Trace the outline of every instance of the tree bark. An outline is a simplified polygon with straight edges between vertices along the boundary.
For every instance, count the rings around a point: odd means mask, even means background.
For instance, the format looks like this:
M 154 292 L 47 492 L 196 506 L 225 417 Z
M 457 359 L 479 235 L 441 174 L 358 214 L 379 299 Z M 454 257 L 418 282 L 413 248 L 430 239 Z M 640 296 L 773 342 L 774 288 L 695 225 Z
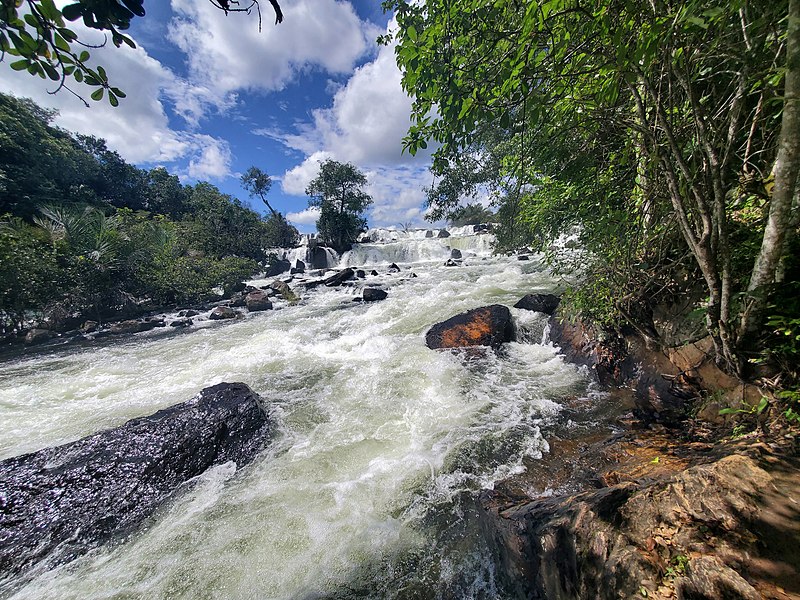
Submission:
M 786 43 L 786 70 L 783 112 L 778 144 L 778 151 L 773 169 L 774 183 L 768 217 L 763 236 L 761 248 L 752 271 L 739 330 L 739 344 L 746 346 L 758 332 L 761 326 L 769 295 L 769 286 L 774 283 L 778 267 L 782 256 L 791 219 L 792 204 L 800 167 L 800 0 L 789 0 L 788 11 L 788 27 Z

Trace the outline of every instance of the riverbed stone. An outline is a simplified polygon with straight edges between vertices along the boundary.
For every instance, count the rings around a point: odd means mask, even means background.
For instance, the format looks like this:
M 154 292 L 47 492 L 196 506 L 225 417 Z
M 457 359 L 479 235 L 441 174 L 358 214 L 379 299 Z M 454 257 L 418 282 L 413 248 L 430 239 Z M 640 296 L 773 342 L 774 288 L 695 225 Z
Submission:
M 269 299 L 267 293 L 261 290 L 258 290 L 249 292 L 245 298 L 245 303 L 248 311 L 255 312 L 269 310 L 273 309 L 273 304 Z
M 155 328 L 164 326 L 165 322 L 161 319 L 152 319 L 148 320 L 130 320 L 122 321 L 112 324 L 109 329 L 110 333 L 115 335 L 122 334 L 128 334 L 144 332 Z
M 514 306 L 516 308 L 532 311 L 544 313 L 548 315 L 552 315 L 558 307 L 560 300 L 558 296 L 551 294 L 543 294 L 536 293 L 523 296 Z
M 458 260 L 462 259 L 462 253 L 459 249 L 455 248 L 452 248 L 450 258 L 453 259 Z
M 229 307 L 223 306 L 218 306 L 213 309 L 209 315 L 209 319 L 214 320 L 218 320 L 235 319 L 240 313 Z
M 388 270 L 390 272 L 400 272 L 401 270 L 399 266 L 395 263 L 391 263 L 393 264 L 389 265 Z
M 29 331 L 28 332 L 25 337 L 25 344 L 30 345 L 36 345 L 48 341 L 56 336 L 55 332 L 47 329 L 34 328 Z
M 387 298 L 388 294 L 386 291 L 378 288 L 368 287 L 363 290 L 362 297 L 365 302 L 370 302 L 379 301 Z
M 515 334 L 514 325 L 508 307 L 496 304 L 475 309 L 459 314 L 445 321 L 436 324 L 426 333 L 426 345 L 432 349 L 469 347 L 474 346 L 483 346 L 498 347 L 503 343 L 513 341 Z
M 437 238 L 447 238 L 451 236 L 451 234 L 445 229 L 443 229 L 438 232 Z
M 273 277 L 291 270 L 291 263 L 287 260 L 280 259 L 276 261 L 268 266 L 265 272 L 265 277 Z
M 62 564 L 113 538 L 120 538 L 132 532 L 183 484 L 212 466 L 232 461 L 241 467 L 251 461 L 266 443 L 270 425 L 263 401 L 244 383 L 223 383 L 205 389 L 193 399 L 71 443 L 0 461 L 0 579 L 20 573 L 37 563 L 47 568 Z
M 341 286 L 344 282 L 355 278 L 355 272 L 352 268 L 348 267 L 328 278 L 324 280 L 324 285 L 328 287 L 334 287 Z

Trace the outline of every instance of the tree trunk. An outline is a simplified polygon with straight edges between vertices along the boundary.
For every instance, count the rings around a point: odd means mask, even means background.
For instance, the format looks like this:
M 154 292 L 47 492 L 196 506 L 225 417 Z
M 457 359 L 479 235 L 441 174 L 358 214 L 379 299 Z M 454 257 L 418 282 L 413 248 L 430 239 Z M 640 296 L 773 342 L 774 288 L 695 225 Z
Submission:
M 800 0 L 789 0 L 785 86 L 783 112 L 776 159 L 773 170 L 774 184 L 767 222 L 763 236 L 761 248 L 755 262 L 747 290 L 748 296 L 745 303 L 739 330 L 740 347 L 751 342 L 761 327 L 768 298 L 770 285 L 774 283 L 776 274 L 784 249 L 786 237 L 790 222 L 793 198 L 800 169 Z

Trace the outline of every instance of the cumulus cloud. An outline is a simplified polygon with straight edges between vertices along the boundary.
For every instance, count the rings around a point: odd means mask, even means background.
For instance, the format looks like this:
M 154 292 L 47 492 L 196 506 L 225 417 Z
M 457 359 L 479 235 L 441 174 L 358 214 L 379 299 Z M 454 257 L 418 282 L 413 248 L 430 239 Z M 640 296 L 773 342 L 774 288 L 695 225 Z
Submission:
M 401 88 L 401 73 L 396 64 L 393 46 L 381 47 L 375 59 L 357 69 L 348 82 L 335 93 L 331 107 L 312 111 L 312 122 L 298 125 L 296 132 L 258 132 L 279 139 L 289 147 L 310 154 L 319 150 L 328 151 L 339 160 L 348 161 L 361 165 L 414 163 L 419 164 L 428 157 L 413 158 L 402 152 L 402 140 L 410 124 L 411 100 Z
M 330 153 L 323 151 L 318 151 L 307 157 L 302 163 L 287 171 L 281 178 L 281 185 L 284 192 L 291 195 L 305 195 L 305 190 L 312 179 L 318 174 L 321 162 L 333 157 Z
M 320 216 L 320 212 L 318 208 L 311 207 L 301 211 L 289 213 L 286 215 L 286 219 L 290 222 L 296 225 L 314 225 Z
M 193 0 L 172 0 L 172 7 L 177 16 L 170 25 L 170 38 L 186 55 L 192 78 L 223 99 L 231 92 L 238 90 L 280 90 L 303 69 L 319 68 L 331 73 L 347 73 L 373 46 L 377 32 L 375 27 L 359 19 L 350 3 L 333 0 L 300 0 L 284 5 L 285 21 L 278 27 L 273 26 L 269 7 L 264 8 L 262 31 L 258 31 L 258 19 L 254 14 L 234 13 L 225 16 L 209 2 Z
M 225 141 L 206 135 L 172 129 L 162 99 L 166 95 L 172 98 L 188 98 L 196 94 L 192 86 L 176 77 L 174 73 L 152 57 L 140 46 L 136 48 L 106 46 L 92 50 L 93 59 L 104 66 L 112 83 L 127 92 L 119 108 L 112 107 L 106 101 L 90 102 L 88 109 L 81 100 L 64 90 L 55 95 L 49 94 L 46 82 L 22 72 L 15 72 L 9 69 L 0 69 L 0 91 L 32 99 L 38 104 L 59 111 L 54 124 L 73 132 L 99 137 L 106 140 L 109 148 L 118 152 L 129 162 L 158 164 L 169 163 L 182 159 L 190 159 L 189 176 L 201 178 L 220 178 L 229 174 L 230 150 Z M 96 34 L 77 23 L 72 26 L 83 40 L 92 40 Z M 91 89 L 75 84 L 75 92 L 87 96 Z

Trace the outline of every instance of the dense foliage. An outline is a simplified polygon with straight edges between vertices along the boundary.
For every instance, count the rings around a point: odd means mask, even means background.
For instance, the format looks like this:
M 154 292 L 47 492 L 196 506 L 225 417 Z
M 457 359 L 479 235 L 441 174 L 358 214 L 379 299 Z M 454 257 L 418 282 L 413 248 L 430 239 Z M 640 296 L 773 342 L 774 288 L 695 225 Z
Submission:
M 162 167 L 146 170 L 131 166 L 96 137 L 74 136 L 49 124 L 54 115 L 27 101 L 0 94 L 0 334 L 8 335 L 37 320 L 53 327 L 77 326 L 82 319 L 112 318 L 137 313 L 143 306 L 196 302 L 216 297 L 215 289 L 229 289 L 257 271 L 260 265 L 272 259 L 267 248 L 297 244 L 298 232 L 277 212 L 267 219 L 207 182 L 186 186 Z
M 500 239 L 508 247 L 537 242 L 565 272 L 583 271 L 582 283 L 572 291 L 573 306 L 604 322 L 634 324 L 650 341 L 659 342 L 652 311 L 698 293 L 720 365 L 741 373 L 749 351 L 768 342 L 770 304 L 782 306 L 783 282 L 797 281 L 798 175 L 800 165 L 800 1 L 791 0 L 766 3 L 747 0 L 614 0 L 607 2 L 552 0 L 520 3 L 513 0 L 394 0 L 383 4 L 396 10 L 399 27 L 396 50 L 405 89 L 414 96 L 413 122 L 405 142 L 411 153 L 435 139 L 434 171 L 440 178 L 428 196 L 434 215 L 445 215 L 481 186 L 493 192 L 503 223 Z M 578 250 L 569 243 L 551 243 L 567 233 L 576 237 Z
M 310 196 L 309 205 L 320 209 L 320 218 L 315 225 L 323 242 L 340 252 L 349 249 L 360 233 L 366 230 L 367 223 L 362 214 L 372 202 L 371 197 L 362 189 L 367 183 L 366 177 L 352 164 L 326 160 L 321 164 L 319 173 L 309 184 L 305 193 Z

